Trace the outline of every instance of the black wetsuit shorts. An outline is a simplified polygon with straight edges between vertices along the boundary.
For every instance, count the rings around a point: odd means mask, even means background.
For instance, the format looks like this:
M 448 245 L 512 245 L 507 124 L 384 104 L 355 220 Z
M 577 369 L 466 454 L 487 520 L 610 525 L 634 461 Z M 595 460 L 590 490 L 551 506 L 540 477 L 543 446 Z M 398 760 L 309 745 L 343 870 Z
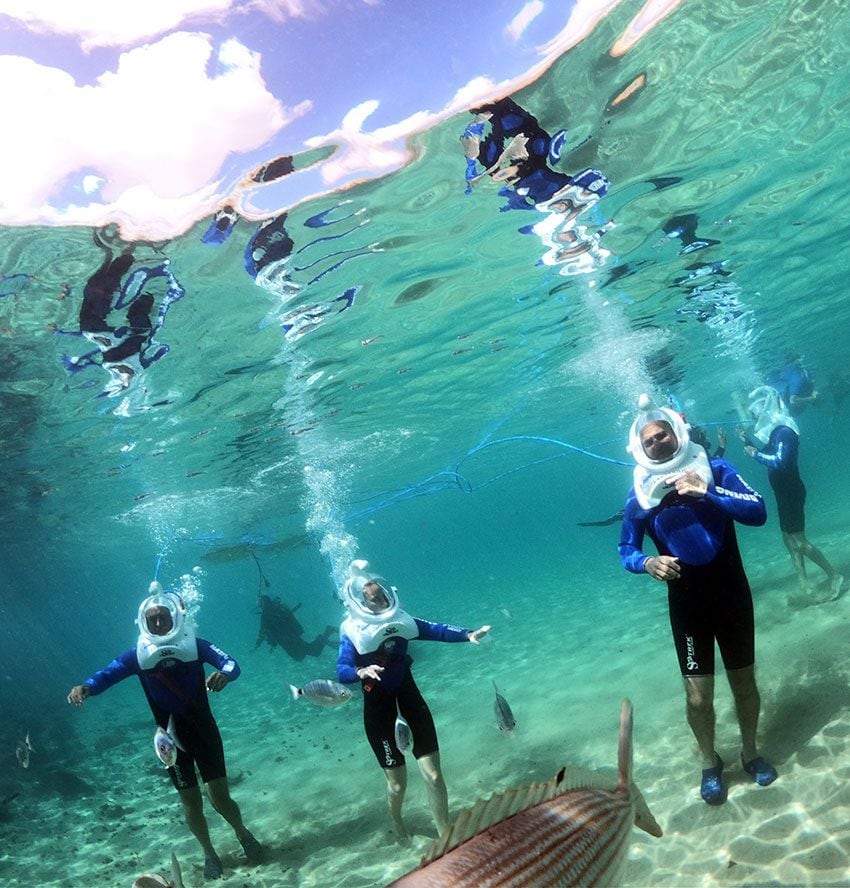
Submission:
M 222 740 L 216 723 L 208 707 L 202 707 L 191 716 L 175 718 L 174 730 L 176 738 L 183 750 L 178 749 L 176 764 L 167 770 L 175 787 L 179 790 L 194 788 L 198 786 L 197 768 L 204 783 L 226 776 L 225 761 Z
M 386 770 L 405 766 L 405 759 L 395 743 L 395 721 L 399 711 L 410 726 L 413 737 L 413 755 L 417 759 L 438 751 L 438 741 L 432 715 L 411 674 L 408 669 L 396 694 L 380 693 L 377 683 L 368 690 L 364 689 L 364 724 L 367 737 L 380 766 Z
M 726 670 L 748 667 L 754 664 L 754 618 L 751 591 L 741 560 L 734 533 L 729 533 L 723 547 L 711 563 L 697 566 L 681 564 L 682 573 L 679 579 L 668 582 L 668 596 L 671 627 L 682 676 L 711 676 L 715 670 L 715 639 L 720 650 Z
M 780 472 L 770 474 L 769 479 L 775 496 L 780 527 L 783 532 L 791 534 L 804 532 L 805 528 L 804 508 L 806 496 L 806 488 L 798 475 L 787 475 Z

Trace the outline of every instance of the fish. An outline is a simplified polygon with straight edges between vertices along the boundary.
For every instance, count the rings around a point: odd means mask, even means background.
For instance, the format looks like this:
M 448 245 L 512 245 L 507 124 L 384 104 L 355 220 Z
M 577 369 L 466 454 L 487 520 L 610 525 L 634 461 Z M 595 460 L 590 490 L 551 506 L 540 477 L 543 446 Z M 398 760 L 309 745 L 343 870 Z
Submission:
M 340 706 L 348 702 L 352 697 L 352 691 L 341 683 L 326 679 L 317 679 L 309 682 L 300 688 L 290 684 L 289 686 L 293 699 L 297 701 L 301 698 L 305 698 L 316 705 L 328 708 Z
M 397 748 L 401 753 L 405 753 L 411 746 L 413 737 L 411 728 L 409 724 L 399 712 L 395 721 L 394 732 L 394 737 Z
M 30 754 L 35 751 L 31 743 L 29 731 L 27 732 L 24 740 L 18 742 L 16 748 L 16 756 L 19 766 L 24 768 L 28 768 L 30 763 Z
M 560 886 L 613 886 L 622 885 L 633 824 L 656 838 L 664 834 L 632 779 L 633 709 L 628 699 L 621 704 L 617 782 L 590 770 L 564 767 L 546 783 L 536 783 L 495 795 L 460 813 L 454 824 L 435 841 L 419 867 L 390 884 L 387 888 L 556 888 Z
M 496 720 L 499 730 L 512 735 L 516 726 L 516 721 L 510 706 L 504 697 L 500 694 L 494 680 L 495 697 L 494 710 Z
M 173 716 L 170 716 L 168 721 L 167 730 L 158 725 L 154 738 L 154 747 L 156 755 L 166 768 L 172 767 L 176 763 L 178 750 L 184 749 L 176 735 L 174 725 Z
M 133 888 L 185 888 L 179 863 L 174 853 L 172 851 L 171 860 L 171 864 L 170 881 L 158 874 L 154 874 L 146 873 L 136 878 L 133 884 Z

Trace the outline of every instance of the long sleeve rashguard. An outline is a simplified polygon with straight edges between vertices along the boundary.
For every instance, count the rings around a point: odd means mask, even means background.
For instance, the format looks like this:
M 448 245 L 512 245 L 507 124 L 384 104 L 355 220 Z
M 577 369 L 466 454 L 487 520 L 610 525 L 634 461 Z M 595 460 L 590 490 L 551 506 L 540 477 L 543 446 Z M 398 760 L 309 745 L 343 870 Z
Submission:
M 356 673 L 357 669 L 374 664 L 384 667 L 380 682 L 376 684 L 382 692 L 393 693 L 399 686 L 408 668 L 413 661 L 408 652 L 409 640 L 398 637 L 392 639 L 392 646 L 388 648 L 386 643 L 375 651 L 365 654 L 359 654 L 350 638 L 343 634 L 340 641 L 337 669 L 337 675 L 340 682 L 349 684 L 359 681 Z M 453 642 L 468 642 L 470 630 L 441 623 L 436 623 L 413 618 L 419 632 L 415 640 Z
M 618 549 L 623 566 L 633 573 L 643 573 L 649 556 L 642 549 L 645 534 L 650 536 L 660 554 L 676 556 L 683 564 L 699 565 L 708 563 L 716 556 L 722 546 L 730 523 L 734 521 L 751 526 L 760 526 L 766 522 L 766 510 L 763 498 L 746 484 L 733 466 L 723 460 L 711 459 L 713 483 L 703 497 L 682 496 L 674 492 L 667 495 L 660 505 L 648 510 L 640 508 L 632 488 L 627 500 Z
M 132 675 L 137 675 L 151 704 L 168 713 L 183 715 L 190 711 L 201 698 L 206 703 L 205 677 L 203 664 L 208 663 L 233 681 L 240 675 L 240 668 L 236 660 L 207 640 L 197 638 L 198 659 L 191 661 L 165 660 L 152 670 L 142 670 L 139 665 L 135 648 L 128 650 L 84 682 L 90 689 L 91 695 L 97 695 Z

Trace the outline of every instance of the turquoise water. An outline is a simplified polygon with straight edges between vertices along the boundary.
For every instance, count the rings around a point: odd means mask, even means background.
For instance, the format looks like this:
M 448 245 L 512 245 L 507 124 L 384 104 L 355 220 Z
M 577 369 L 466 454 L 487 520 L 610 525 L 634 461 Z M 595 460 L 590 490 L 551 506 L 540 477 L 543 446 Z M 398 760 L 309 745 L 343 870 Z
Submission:
M 135 610 L 155 572 L 170 587 L 197 566 L 201 632 L 241 659 L 245 674 L 216 710 L 244 782 L 234 789 L 248 820 L 262 820 L 276 863 L 250 884 L 378 885 L 416 862 L 383 849 L 376 868 L 345 881 L 320 830 L 290 841 L 333 787 L 346 802 L 329 809 L 353 835 L 381 834 L 383 788 L 361 733 L 357 700 L 340 712 L 293 715 L 282 684 L 333 674 L 334 655 L 296 666 L 282 652 L 254 651 L 258 558 L 275 594 L 295 605 L 309 638 L 341 617 L 334 580 L 354 555 L 365 556 L 399 587 L 405 606 L 416 615 L 473 625 L 493 623 L 493 640 L 474 661 L 449 648 L 415 652 L 418 678 L 437 715 L 452 802 L 555 770 L 562 758 L 602 767 L 613 764 L 613 718 L 620 696 L 634 697 L 648 773 L 669 780 L 653 751 L 662 735 L 689 747 L 662 603 L 655 588 L 621 570 L 616 555 L 617 527 L 580 529 L 575 522 L 609 516 L 624 502 L 631 469 L 598 458 L 621 460 L 638 394 L 674 395 L 694 421 L 735 426 L 734 392 L 749 391 L 796 350 L 812 374 L 821 397 L 800 419 L 809 535 L 846 574 L 848 371 L 849 302 L 846 296 L 843 225 L 848 203 L 848 21 L 840 2 L 686 4 L 621 60 L 607 52 L 634 10 L 617 11 L 535 83 L 512 95 L 549 132 L 570 127 L 560 171 L 603 170 L 612 189 L 579 220 L 590 232 L 613 220 L 594 261 L 572 276 L 538 263 L 547 247 L 517 230 L 544 218 L 538 210 L 501 212 L 497 184 L 485 181 L 465 196 L 459 136 L 472 117 L 462 114 L 417 138 L 417 160 L 395 175 L 293 208 L 285 226 L 295 243 L 288 289 L 258 287 L 243 268 L 243 251 L 257 224 L 240 220 L 224 245 L 202 244 L 208 220 L 171 243 L 135 246 L 135 257 L 151 267 L 166 256 L 186 295 L 171 304 L 157 339 L 171 349 L 115 395 L 100 364 L 71 374 L 61 359 L 91 350 L 91 343 L 55 332 L 77 329 L 83 288 L 102 260 L 88 229 L 4 229 L 0 234 L 0 405 L 4 457 L 1 742 L 8 753 L 0 784 L 1 881 L 9 885 L 124 885 L 145 868 L 164 870 L 171 842 L 160 825 L 143 834 L 136 857 L 121 857 L 114 837 L 74 863 L 76 846 L 46 846 L 38 823 L 82 832 L 91 844 L 113 816 L 102 808 L 113 798 L 142 819 L 148 806 L 174 814 L 170 788 L 152 778 L 149 722 L 137 687 L 121 687 L 76 713 L 64 703 L 67 690 L 133 642 Z M 778 650 L 764 652 L 776 669 L 765 680 L 765 716 L 781 768 L 810 738 L 787 733 L 800 719 L 782 708 L 804 680 L 818 683 L 809 663 L 843 661 L 843 650 L 825 648 L 810 608 L 811 634 L 783 661 Z M 783 621 L 790 570 L 769 495 L 769 524 L 740 534 L 765 631 Z M 510 747 L 492 730 L 490 677 L 516 706 L 521 730 Z M 745 882 L 837 884 L 835 865 L 791 876 L 775 867 L 739 873 Z M 849 710 L 841 672 L 830 675 L 832 705 L 813 716 L 812 732 Z M 663 225 L 688 213 L 698 217 L 696 235 L 710 244 L 690 252 Z M 768 495 L 766 478 L 731 436 L 728 458 Z M 29 729 L 36 751 L 28 770 L 15 767 L 14 746 Z M 642 72 L 647 85 L 616 107 L 611 99 Z M 411 776 L 411 808 L 424 833 L 430 826 Z M 334 223 L 315 230 L 303 222 L 328 209 Z M 658 881 L 676 885 L 676 866 L 665 859 Z M 688 878 L 715 885 L 714 873 L 696 868 Z M 350 310 L 333 300 L 359 287 Z M 675 813 L 663 803 L 653 811 L 662 823 Z M 188 838 L 179 850 L 188 860 L 197 856 Z

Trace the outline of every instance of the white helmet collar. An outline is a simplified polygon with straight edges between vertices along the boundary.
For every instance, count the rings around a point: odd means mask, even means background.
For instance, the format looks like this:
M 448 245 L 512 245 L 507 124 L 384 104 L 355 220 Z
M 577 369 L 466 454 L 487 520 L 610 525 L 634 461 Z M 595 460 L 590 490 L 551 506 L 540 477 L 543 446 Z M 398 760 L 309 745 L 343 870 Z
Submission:
M 767 444 L 774 429 L 780 426 L 787 426 L 799 435 L 799 428 L 777 390 L 764 384 L 750 392 L 748 396 L 749 402 L 749 412 L 754 421 L 754 437 L 763 445 Z

